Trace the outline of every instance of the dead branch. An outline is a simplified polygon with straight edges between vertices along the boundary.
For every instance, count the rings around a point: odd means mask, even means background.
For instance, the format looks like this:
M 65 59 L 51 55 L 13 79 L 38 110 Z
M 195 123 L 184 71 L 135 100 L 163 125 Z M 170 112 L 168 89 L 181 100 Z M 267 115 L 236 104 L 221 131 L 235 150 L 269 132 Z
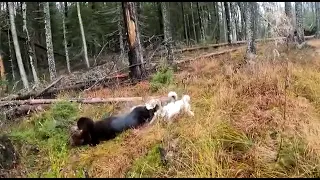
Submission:
M 122 102 L 142 101 L 146 98 L 150 99 L 155 97 L 116 97 L 114 98 L 78 98 L 63 100 L 65 99 L 33 99 L 25 100 L 7 101 L 3 101 L 0 103 L 0 107 L 16 106 L 25 105 L 36 105 L 51 104 L 59 102 L 64 102 L 64 101 L 80 103 L 85 104 L 105 103 Z

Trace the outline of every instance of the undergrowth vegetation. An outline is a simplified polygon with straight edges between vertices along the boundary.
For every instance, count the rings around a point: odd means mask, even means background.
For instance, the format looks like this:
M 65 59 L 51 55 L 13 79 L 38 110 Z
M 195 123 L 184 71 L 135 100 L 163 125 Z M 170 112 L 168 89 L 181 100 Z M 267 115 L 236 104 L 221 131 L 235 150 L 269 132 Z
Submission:
M 171 125 L 161 122 L 151 126 L 147 125 L 135 130 L 129 130 L 114 139 L 100 144 L 95 147 L 82 147 L 69 149 L 67 145 L 67 127 L 74 122 L 76 117 L 87 116 L 98 119 L 106 114 L 121 111 L 120 105 L 77 105 L 68 103 L 56 104 L 48 111 L 35 115 L 25 120 L 17 127 L 12 128 L 11 136 L 18 142 L 26 171 L 28 177 L 83 177 L 86 170 L 90 177 L 320 177 L 320 155 L 319 147 L 320 113 L 319 115 L 320 101 L 319 97 L 320 91 L 320 63 L 316 60 L 320 57 L 310 48 L 299 50 L 292 49 L 288 52 L 280 49 L 280 57 L 275 58 L 267 56 L 273 51 L 269 44 L 263 44 L 258 46 L 257 60 L 255 64 L 244 64 L 243 60 L 245 49 L 213 58 L 201 59 L 182 67 L 183 71 L 173 75 L 172 69 L 164 68 L 154 75 L 150 83 L 142 82 L 133 87 L 123 87 L 116 91 L 105 89 L 84 93 L 84 97 L 97 96 L 101 97 L 138 95 L 143 96 L 160 95 L 165 96 L 169 90 L 176 90 L 180 96 L 188 93 L 191 97 L 191 106 L 195 114 L 194 118 L 182 115 Z M 164 154 L 160 152 L 161 148 L 165 150 Z M 166 164 L 161 160 L 166 158 Z

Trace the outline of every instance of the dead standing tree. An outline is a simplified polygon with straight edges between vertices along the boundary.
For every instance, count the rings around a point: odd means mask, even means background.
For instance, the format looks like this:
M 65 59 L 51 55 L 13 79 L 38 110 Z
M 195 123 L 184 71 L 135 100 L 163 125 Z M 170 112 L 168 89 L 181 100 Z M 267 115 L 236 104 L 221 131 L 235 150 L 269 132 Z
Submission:
M 142 79 L 142 78 L 145 74 L 145 70 L 143 61 L 142 50 L 140 44 L 139 46 L 140 42 L 138 35 L 139 34 L 138 23 L 136 16 L 136 12 L 134 2 L 122 2 L 122 6 L 124 19 L 124 23 L 127 36 L 128 46 L 129 44 L 129 50 L 128 55 L 129 59 L 130 77 L 134 79 Z

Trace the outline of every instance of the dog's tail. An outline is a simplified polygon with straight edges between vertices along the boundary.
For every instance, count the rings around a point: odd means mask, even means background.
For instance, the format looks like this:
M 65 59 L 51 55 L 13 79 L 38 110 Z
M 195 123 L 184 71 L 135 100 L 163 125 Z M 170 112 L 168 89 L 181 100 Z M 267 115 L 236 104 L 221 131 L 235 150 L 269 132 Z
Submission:
M 189 95 L 185 95 L 182 97 L 182 101 L 185 103 L 189 103 L 190 101 L 190 96 Z
M 171 90 L 168 94 L 168 97 L 171 102 L 173 102 L 177 100 L 178 98 L 178 96 L 176 92 L 172 91 Z

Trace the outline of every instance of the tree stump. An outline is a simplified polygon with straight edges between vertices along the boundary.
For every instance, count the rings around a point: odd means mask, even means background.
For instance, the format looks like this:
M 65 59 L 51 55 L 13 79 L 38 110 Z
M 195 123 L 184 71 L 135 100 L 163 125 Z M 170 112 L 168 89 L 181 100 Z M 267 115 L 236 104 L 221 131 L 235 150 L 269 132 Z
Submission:
M 11 169 L 14 167 L 18 160 L 18 156 L 12 143 L 10 139 L 6 135 L 2 135 L 1 137 L 0 135 L 0 177 L 5 177 L 6 171 Z

